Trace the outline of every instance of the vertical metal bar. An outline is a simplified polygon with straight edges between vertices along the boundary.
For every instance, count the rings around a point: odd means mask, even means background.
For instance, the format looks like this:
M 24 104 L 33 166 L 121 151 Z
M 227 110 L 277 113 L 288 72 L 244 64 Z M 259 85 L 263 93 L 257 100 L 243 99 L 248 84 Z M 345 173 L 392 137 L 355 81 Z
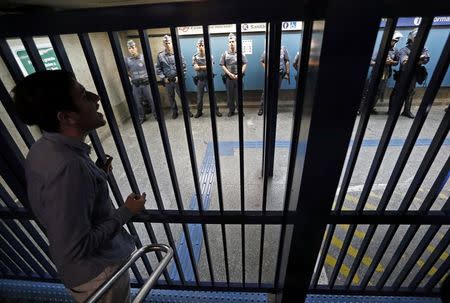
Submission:
M 19 220 L 19 221 L 35 242 L 46 255 L 50 260 L 51 258 L 48 250 L 48 246 L 41 236 L 32 225 L 29 221 L 25 220 Z M 5 203 L 8 208 L 13 210 L 18 209 L 17 205 L 10 196 L 5 189 L 1 183 L 0 185 L 0 199 Z M 5 222 L 16 235 L 26 243 L 27 236 L 23 235 L 22 237 L 23 232 L 21 230 L 14 221 L 10 220 L 5 220 Z M 54 277 L 58 276 L 51 266 L 46 262 L 41 262 L 50 274 Z M 36 257 L 40 253 L 34 253 L 30 247 L 29 249 Z
M 3 250 L 13 261 L 20 269 L 26 275 L 30 277 L 35 277 L 37 276 L 30 267 L 19 255 L 14 248 L 12 248 L 8 242 L 4 238 L 0 236 L 0 244 L 1 250 Z
M 404 197 L 399 208 L 400 213 L 405 213 L 408 209 L 427 174 L 437 155 L 441 146 L 445 139 L 449 131 L 450 125 L 450 111 L 447 111 L 444 116 L 428 149 L 409 187 L 407 192 Z
M 216 285 L 215 284 L 214 272 L 212 262 L 210 249 L 207 229 L 207 225 L 206 224 L 202 224 L 202 231 L 205 243 L 205 249 L 207 260 L 212 286 Z M 198 197 L 196 201 L 200 201 L 199 206 L 202 206 L 199 209 L 201 213 L 203 209 L 203 200 L 198 200 Z M 213 81 L 213 74 L 208 73 L 207 76 L 209 80 L 207 81 Z M 204 35 L 204 41 L 206 41 L 206 39 L 209 46 L 209 35 Z M 214 94 L 214 88 L 211 88 L 211 89 Z M 210 86 L 208 86 L 208 90 L 210 90 Z
M 269 27 L 268 54 L 266 57 L 270 60 L 266 62 L 268 74 L 266 76 L 268 80 L 267 87 L 267 110 L 265 113 L 268 122 L 264 135 L 266 138 L 266 149 L 264 153 L 265 157 L 264 162 L 267 164 L 264 166 L 263 177 L 263 191 L 262 210 L 263 214 L 266 212 L 267 202 L 268 180 L 273 174 L 276 132 L 276 125 L 278 97 L 279 83 L 280 54 L 281 44 L 281 22 L 270 22 Z M 258 285 L 261 286 L 265 231 L 265 226 L 263 223 L 261 227 L 261 232 L 259 256 L 259 264 Z
M 347 190 L 351 180 L 358 156 L 369 120 L 370 116 L 371 105 L 375 102 L 376 94 L 384 68 L 390 45 L 396 26 L 397 18 L 392 19 L 388 19 L 384 30 L 382 40 L 378 52 L 376 61 L 369 84 L 368 94 L 366 97 L 366 101 L 363 105 L 361 116 L 355 136 L 348 162 L 338 196 L 336 203 L 336 210 L 340 212 L 346 196 Z M 337 262 L 332 272 L 329 284 L 331 289 L 334 285 L 336 280 L 342 263 L 352 239 L 356 228 L 356 225 L 351 225 L 346 235 L 342 249 L 340 251 Z M 325 240 L 325 249 L 322 253 L 322 257 L 321 261 L 325 259 L 336 225 L 331 225 L 330 229 Z M 374 226 L 370 226 L 368 231 L 374 231 Z M 358 267 L 352 266 L 354 273 Z M 351 284 L 352 279 L 347 279 Z M 351 285 L 349 283 L 345 285 Z
M 436 248 L 428 258 L 424 265 L 421 267 L 419 271 L 408 286 L 412 291 L 415 291 L 426 275 L 431 268 L 443 253 L 449 245 L 450 243 L 450 230 L 448 230 L 444 236 L 440 241 Z
M 16 83 L 23 79 L 24 77 L 20 68 L 7 42 L 5 38 L 0 38 L 0 55 L 4 62 L 13 79 Z
M 111 129 L 111 133 L 118 150 L 120 157 L 133 192 L 140 192 L 137 182 L 133 173 L 132 168 L 123 143 L 117 123 L 115 119 L 107 93 L 93 49 L 89 37 L 87 33 L 78 34 L 87 61 L 93 77 L 94 82 L 102 103 L 102 106 L 105 112 L 108 123 Z M 151 266 L 146 256 L 143 256 L 143 260 L 147 270 L 150 272 Z M 128 226 L 131 232 L 137 235 L 135 228 L 131 222 Z M 137 239 L 137 247 L 142 247 L 141 239 Z M 170 246 L 174 245 L 174 244 L 169 237 Z M 177 262 L 177 254 L 175 254 L 175 259 Z
M 24 141 L 26 146 L 30 148 L 35 141 L 30 131 L 26 125 L 21 121 L 16 112 L 14 106 L 12 99 L 6 88 L 0 80 L 0 98 L 3 105 L 5 109 L 20 135 Z
M 295 209 L 297 214 L 291 230 L 286 233 L 286 244 L 289 248 L 282 257 L 286 274 L 283 292 L 276 300 L 283 302 L 304 301 L 308 290 L 327 225 L 326 220 L 320 220 L 321 216 L 326 217 L 331 208 L 346 157 L 347 148 L 351 138 L 357 110 L 363 90 L 367 68 L 379 26 L 381 5 L 375 1 L 353 1 L 333 0 L 328 3 L 320 60 L 310 61 L 312 67 L 310 80 L 318 79 L 315 91 L 306 91 L 304 110 L 299 140 L 302 151 L 297 153 L 296 166 L 288 209 Z M 358 46 L 358 56 L 351 56 L 347 50 Z M 343 71 L 343 77 L 336 78 L 333 74 L 337 70 Z M 333 100 L 346 99 L 345 104 L 338 104 Z M 332 155 L 327 150 L 328 146 L 334 146 Z M 344 20 L 353 20 L 351 28 Z M 350 66 L 346 63 L 347 57 L 354 63 Z M 320 192 L 316 190 L 317 184 L 322 184 Z M 340 54 L 341 60 L 336 60 L 336 53 Z M 356 33 L 365 32 L 364 38 Z
M 59 35 L 55 35 L 49 37 L 62 68 L 73 73 L 73 69 L 62 42 Z M 95 129 L 89 133 L 89 136 L 97 156 L 99 158 L 105 161 L 106 159 L 105 153 L 97 133 Z M 114 196 L 119 207 L 123 205 L 123 199 L 121 195 L 113 174 L 110 172 L 107 177 Z M 135 276 L 140 284 L 143 281 L 135 263 L 131 268 Z M 133 224 L 128 221 L 127 226 L 132 234 L 136 235 L 137 233 Z M 150 236 L 152 243 L 156 243 L 156 241 Z
M 161 104 L 161 100 L 157 84 L 151 50 L 148 38 L 147 31 L 140 29 L 139 33 L 141 44 L 146 66 L 155 107 L 160 133 L 163 143 L 168 149 L 164 149 L 171 153 L 166 126 L 164 120 L 164 115 Z M 201 194 L 201 190 L 196 186 L 199 184 L 197 167 L 195 153 L 195 149 L 193 144 L 190 121 L 185 119 L 185 126 L 187 131 L 187 137 L 192 139 L 192 144 L 189 144 L 189 138 L 188 141 L 188 146 L 193 149 L 190 151 L 191 161 L 193 156 L 195 162 L 190 162 L 193 170 L 194 179 L 194 184 L 196 188 L 197 201 L 200 212 L 203 211 L 203 204 Z M 206 226 L 202 223 L 202 230 L 207 249 L 209 250 Z M 160 201 L 158 208 L 164 209 L 159 189 L 155 195 L 155 199 Z M 168 224 L 164 224 L 166 232 L 166 236 L 172 238 L 172 236 Z M 178 254 L 176 250 L 174 250 L 175 261 Z M 210 265 L 210 255 L 207 254 L 209 267 Z M 182 273 L 180 277 L 184 282 L 184 274 Z M 181 265 L 177 272 L 181 273 Z M 171 159 L 167 158 L 168 164 Z M 186 126 L 188 122 L 189 127 Z M 183 110 L 185 113 L 186 109 Z M 210 271 L 212 270 L 210 266 Z
M 244 214 L 245 210 L 245 169 L 244 146 L 244 133 L 243 114 L 244 116 L 243 107 L 243 86 L 242 63 L 242 36 L 241 23 L 237 23 L 236 28 L 237 52 L 238 78 L 238 122 L 239 144 L 239 155 L 240 177 L 240 194 L 241 210 L 241 214 Z M 245 258 L 245 224 L 241 224 L 241 249 L 242 271 L 242 284 L 245 288 L 245 273 L 246 269 Z
M 3 245 L 0 249 L 0 259 L 8 268 L 11 272 L 18 276 L 25 276 L 26 274 L 22 272 L 22 270 L 15 264 L 11 258 L 13 257 L 9 255 L 3 251 Z
M 50 40 L 58 60 L 62 68 L 73 73 L 74 71 L 66 52 L 60 36 L 61 35 L 50 35 L 49 38 Z M 105 154 L 102 147 L 96 130 L 92 130 L 89 134 L 90 140 L 98 157 L 102 159 L 103 163 L 106 160 Z
M 420 225 L 411 225 L 403 236 L 401 241 L 390 260 L 382 275 L 378 281 L 375 288 L 379 291 L 381 290 L 397 265 L 400 259 L 404 253 L 419 229 Z M 443 184 L 445 184 L 448 173 L 450 169 L 450 157 L 448 157 L 446 162 L 432 186 L 418 211 L 425 212 L 429 210 L 436 199 L 441 189 Z M 391 233 L 395 234 L 397 227 L 394 229 L 390 227 L 386 234 L 386 238 L 391 238 L 394 236 Z M 449 204 L 449 199 L 445 205 Z
M 362 109 L 361 115 L 350 155 L 345 171 L 336 203 L 336 209 L 339 213 L 345 200 L 345 198 L 358 157 L 370 116 L 370 112 L 371 106 L 367 106 Z M 396 26 L 398 18 L 391 18 L 387 20 L 378 52 L 375 65 L 370 80 L 369 89 L 366 101 L 367 105 L 375 103 L 375 95 L 380 82 L 390 45 Z M 334 231 L 328 234 L 333 235 Z
M 208 82 L 208 92 L 210 104 L 210 109 L 211 123 L 213 142 L 214 156 L 214 160 L 216 172 L 219 207 L 221 215 L 224 211 L 223 198 L 221 175 L 220 162 L 218 139 L 217 128 L 217 124 L 216 120 L 215 111 L 217 107 L 217 103 L 215 97 L 214 83 L 211 76 L 213 73 L 212 67 L 211 54 L 209 34 L 209 30 L 208 25 L 203 25 L 203 31 L 205 39 L 205 50 L 207 66 Z M 226 229 L 224 224 L 221 224 L 222 235 L 222 239 L 224 247 L 224 256 L 227 285 L 229 286 L 230 280 L 229 274 L 228 255 L 226 236 Z
M 267 164 L 265 160 L 266 158 L 265 154 L 266 152 L 266 147 L 268 143 L 266 136 L 268 124 L 268 117 L 267 113 L 268 107 L 268 66 L 267 61 L 268 63 L 268 51 L 269 53 L 268 45 L 270 28 L 269 27 L 269 23 L 266 22 L 265 41 L 265 45 L 264 49 L 265 53 L 265 62 L 266 62 L 264 70 L 263 97 L 264 101 L 263 106 L 263 135 L 262 150 L 261 177 L 266 169 Z
M 424 17 L 420 25 L 410 57 L 402 74 L 399 85 L 398 93 L 394 95 L 394 98 L 392 112 L 389 116 L 378 147 L 370 168 L 369 173 L 360 196 L 357 207 L 357 212 L 361 213 L 367 200 L 386 151 L 397 121 L 402 105 L 403 105 L 401 101 L 407 93 L 407 89 L 413 79 L 413 74 L 426 40 L 426 38 L 431 28 L 433 18 L 428 17 Z
M 73 73 L 74 72 L 71 64 L 66 52 L 60 36 L 58 35 L 50 35 L 49 38 L 54 50 L 58 60 L 62 68 Z
M 172 39 L 175 43 L 173 43 L 176 67 L 179 75 L 178 79 L 181 103 L 182 103 L 186 135 L 191 164 L 194 180 L 194 185 L 197 197 L 197 204 L 199 209 L 203 210 L 197 167 L 195 154 L 195 150 L 190 121 L 190 111 L 186 95 L 184 72 L 182 64 L 182 55 L 176 28 L 171 26 L 170 28 Z M 192 268 L 197 286 L 199 285 L 199 275 L 192 246 L 192 244 L 189 230 L 186 224 L 182 224 L 183 229 L 185 236 Z
M 109 32 L 108 34 L 116 62 L 128 105 L 140 148 L 146 168 L 147 174 L 152 177 L 151 181 L 154 183 L 153 187 L 157 190 L 159 196 L 159 189 L 157 186 L 157 182 L 148 149 L 143 132 L 142 128 L 138 120 L 137 109 L 135 108 L 134 97 L 132 93 L 132 89 L 127 74 L 125 64 L 123 60 L 123 55 L 121 51 L 119 37 L 117 32 Z M 171 152 L 170 145 L 168 138 L 163 138 L 163 142 L 166 141 L 166 155 L 170 173 L 179 211 L 183 210 L 182 202 L 174 164 Z M 147 229 L 152 229 L 151 225 L 147 225 Z M 162 202 L 159 207 L 163 207 Z M 174 256 L 178 256 L 177 252 Z M 159 209 L 164 211 L 164 208 Z
M 264 171 L 268 170 L 268 176 L 273 177 L 274 162 L 275 146 L 276 134 L 277 116 L 280 74 L 279 73 L 281 41 L 281 22 L 277 21 L 278 22 L 270 22 L 269 25 L 270 30 L 269 34 L 267 58 L 269 59 L 267 62 L 269 74 L 266 75 L 268 80 L 267 85 L 267 125 L 265 134 L 267 138 L 266 143 L 265 159 L 266 163 Z
M 436 83 L 436 72 L 435 72 L 428 88 L 426 92 L 422 103 L 400 154 L 400 155 L 383 196 L 387 195 L 387 199 L 391 198 L 395 185 L 390 185 L 391 181 L 397 183 L 400 177 L 402 171 L 413 148 L 427 114 L 424 112 L 429 110 L 435 95 L 430 96 L 430 90 L 434 90 L 436 94 L 441 83 Z M 405 213 L 409 207 L 434 160 L 442 145 L 448 133 L 450 126 L 450 114 L 446 113 L 426 154 L 399 208 L 400 213 Z M 361 284 L 361 287 L 366 287 L 376 267 L 394 236 L 398 226 L 392 224 L 386 233 L 370 266 Z M 374 232 L 373 230 L 368 230 L 360 248 L 356 259 L 360 261 L 369 244 Z M 434 201 L 430 199 L 425 199 L 420 209 L 429 209 Z M 377 210 L 384 211 L 389 201 L 382 198 L 379 206 Z M 442 73 L 440 79 L 442 81 L 446 69 L 439 69 L 439 64 L 436 70 Z M 439 192 L 440 188 L 435 187 L 433 192 L 437 195 Z M 443 173 L 446 174 L 440 178 L 445 178 L 448 170 Z M 420 127 L 416 128 L 416 124 L 421 123 Z M 446 55 L 448 60 L 450 56 L 448 53 Z M 386 194 L 388 188 L 391 192 Z M 447 43 L 447 47 L 450 47 L 450 43 Z M 401 172 L 396 172 L 397 168 Z M 446 42 L 450 42 L 449 38 Z M 395 173 L 399 174 L 394 176 Z M 432 99 L 426 99 L 432 97 Z
M 45 71 L 46 69 L 38 50 L 38 49 L 34 41 L 32 36 L 27 36 L 21 38 L 23 44 L 34 67 L 36 71 Z
M 450 268 L 450 258 L 446 257 L 448 258 L 441 264 L 439 268 L 429 280 L 425 286 L 424 288 L 429 295 L 432 291 L 441 280 L 448 272 Z
M 24 245 L 33 256 L 41 265 L 47 272 L 50 277 L 56 278 L 57 274 L 53 267 L 48 262 L 37 248 L 30 240 L 17 223 L 12 220 L 4 220 L 4 222 L 15 235 Z
M 136 132 L 141 151 L 145 151 L 144 162 L 150 163 L 150 158 L 148 155 L 148 150 L 138 118 L 137 111 L 134 104 L 131 85 L 126 74 L 126 69 L 120 49 L 120 42 L 118 32 L 109 32 L 108 34 L 113 52 L 116 60 L 116 64 L 119 69 L 119 74 L 122 81 L 122 84 L 127 101 L 131 116 L 132 121 Z M 177 177 L 169 140 L 163 137 L 162 139 L 170 175 L 171 180 L 173 187 L 177 205 L 179 211 L 183 212 L 183 205 Z M 149 171 L 147 164 L 147 172 Z
M 51 276 L 43 271 L 39 264 L 35 261 L 31 255 L 28 250 L 24 249 L 21 242 L 18 241 L 6 228 L 1 222 L 0 224 L 0 233 L 7 243 L 12 246 L 17 253 L 26 263 L 33 271 L 35 273 L 42 278 L 47 278 Z
M 299 47 L 301 50 L 298 78 L 296 85 L 296 97 L 294 102 L 293 121 L 291 140 L 289 155 L 289 163 L 287 176 L 283 212 L 283 222 L 281 228 L 277 262 L 276 267 L 274 288 L 277 289 L 279 285 L 280 270 L 284 244 L 284 237 L 286 230 L 286 220 L 291 192 L 295 165 L 297 155 L 301 122 L 301 118 L 303 113 L 303 108 L 305 95 L 308 70 L 308 64 L 311 46 L 313 27 L 313 21 L 309 19 L 304 21 L 302 39 Z M 318 280 L 319 275 L 316 275 Z
M 407 63 L 406 67 L 402 74 L 402 78 L 400 79 L 400 83 L 396 83 L 397 89 L 397 93 L 392 97 L 394 98 L 392 111 L 389 116 L 387 121 L 375 155 L 370 168 L 356 208 L 357 213 L 361 213 L 368 198 L 372 187 L 379 170 L 400 113 L 402 105 L 401 100 L 403 100 L 407 92 L 407 88 L 413 79 L 413 73 L 419 59 L 420 53 L 425 43 L 426 38 L 431 27 L 432 21 L 434 19 L 428 17 L 423 19 L 418 31 L 410 58 Z M 356 226 L 352 225 L 348 231 L 338 258 L 330 279 L 330 287 L 333 287 L 342 264 L 355 232 Z M 365 109 L 367 113 L 370 109 L 370 107 Z
M 418 260 L 439 230 L 440 226 L 439 225 L 435 226 L 430 226 L 425 234 L 406 263 L 403 268 L 399 273 L 397 277 L 394 281 L 392 285 L 392 290 L 396 291 L 400 288 L 404 281 L 411 271 L 416 264 Z M 411 287 L 408 287 L 408 290 L 412 290 Z

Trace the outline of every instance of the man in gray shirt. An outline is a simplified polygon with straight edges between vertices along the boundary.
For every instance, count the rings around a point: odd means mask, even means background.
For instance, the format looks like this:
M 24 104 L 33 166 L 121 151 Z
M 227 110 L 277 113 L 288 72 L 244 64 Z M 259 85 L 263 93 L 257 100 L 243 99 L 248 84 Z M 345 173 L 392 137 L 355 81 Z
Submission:
M 229 110 L 227 117 L 230 117 L 235 114 L 235 110 L 238 96 L 238 89 L 237 82 L 238 76 L 237 63 L 236 40 L 236 36 L 231 32 L 228 37 L 228 43 L 229 45 L 228 50 L 223 53 L 221 57 L 220 64 L 224 73 L 224 76 L 226 76 L 226 86 L 227 102 Z M 244 75 L 246 68 L 248 62 L 246 56 L 242 53 L 242 75 Z
M 130 56 L 125 58 L 125 62 L 127 69 L 128 74 L 131 80 L 133 97 L 138 110 L 139 120 L 142 124 L 146 119 L 145 114 L 153 112 L 156 120 L 156 113 L 154 107 L 153 99 L 151 93 L 147 71 L 143 55 L 139 53 L 136 44 L 133 40 L 127 40 L 127 46 Z
M 163 43 L 165 48 L 163 51 L 159 52 L 157 56 L 156 71 L 157 76 L 163 81 L 169 100 L 171 106 L 172 114 L 172 118 L 175 119 L 178 117 L 178 108 L 175 99 L 175 90 L 177 94 L 181 99 L 179 88 L 178 77 L 176 66 L 175 57 L 173 51 L 172 41 L 170 36 L 166 35 L 163 38 Z M 184 58 L 182 55 L 183 77 L 186 70 L 186 63 Z M 193 116 L 191 112 L 189 112 L 191 118 Z
M 106 124 L 102 114 L 97 111 L 99 107 L 99 97 L 94 93 L 85 90 L 70 72 L 57 70 L 33 73 L 17 84 L 13 91 L 15 104 L 19 117 L 28 125 L 38 125 L 44 134 L 31 148 L 27 156 L 25 167 L 29 204 L 39 223 L 44 227 L 49 243 L 50 254 L 62 281 L 77 302 L 83 302 L 126 261 L 134 249 L 134 242 L 131 236 L 122 226 L 132 217 L 144 208 L 145 194 L 130 194 L 123 205 L 117 209 L 113 207 L 108 191 L 107 176 L 111 167 L 111 158 L 99 168 L 89 157 L 90 147 L 84 141 L 89 132 Z M 123 275 L 103 297 L 101 302 L 129 302 L 130 296 L 129 273 Z

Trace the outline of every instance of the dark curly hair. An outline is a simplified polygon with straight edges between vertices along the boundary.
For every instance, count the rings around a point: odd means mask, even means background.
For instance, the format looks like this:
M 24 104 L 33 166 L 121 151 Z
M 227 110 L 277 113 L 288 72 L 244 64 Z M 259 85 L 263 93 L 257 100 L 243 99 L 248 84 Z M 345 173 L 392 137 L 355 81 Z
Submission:
M 43 130 L 49 132 L 58 132 L 60 127 L 59 121 L 56 114 L 61 111 L 78 111 L 73 102 L 71 93 L 76 81 L 74 74 L 68 71 L 62 70 L 49 70 L 34 73 L 29 75 L 18 83 L 12 91 L 16 110 L 18 115 L 25 124 L 30 125 L 37 125 Z

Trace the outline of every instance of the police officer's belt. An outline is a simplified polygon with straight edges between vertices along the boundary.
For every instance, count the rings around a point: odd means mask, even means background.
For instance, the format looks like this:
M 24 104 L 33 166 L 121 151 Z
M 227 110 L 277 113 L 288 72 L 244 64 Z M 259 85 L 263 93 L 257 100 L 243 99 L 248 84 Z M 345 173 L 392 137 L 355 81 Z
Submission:
M 131 80 L 132 84 L 136 86 L 147 85 L 149 85 L 149 79 L 147 78 L 141 78 L 139 79 L 135 79 Z

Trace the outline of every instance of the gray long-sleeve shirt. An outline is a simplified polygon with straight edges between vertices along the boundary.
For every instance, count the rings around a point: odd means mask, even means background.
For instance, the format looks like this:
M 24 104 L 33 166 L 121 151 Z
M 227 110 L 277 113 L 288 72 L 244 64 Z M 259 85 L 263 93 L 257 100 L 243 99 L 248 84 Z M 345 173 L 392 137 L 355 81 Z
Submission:
M 172 78 L 177 77 L 177 73 L 175 57 L 174 54 L 168 54 L 166 50 L 162 50 L 164 51 L 159 52 L 157 56 L 156 71 L 157 76 L 161 79 L 168 78 Z M 182 61 L 183 71 L 185 74 L 186 70 L 186 62 L 184 58 L 184 56 L 182 56 Z
M 132 238 L 122 227 L 133 215 L 126 207 L 114 208 L 109 196 L 106 178 L 106 173 L 99 169 L 89 157 L 90 147 L 81 141 L 55 133 L 44 133 L 43 137 L 32 146 L 27 157 L 25 169 L 26 173 L 28 199 L 31 207 L 38 221 L 43 225 L 50 244 L 50 254 L 62 281 L 69 289 L 87 282 L 101 273 L 107 266 L 124 262 L 134 249 L 134 242 Z

